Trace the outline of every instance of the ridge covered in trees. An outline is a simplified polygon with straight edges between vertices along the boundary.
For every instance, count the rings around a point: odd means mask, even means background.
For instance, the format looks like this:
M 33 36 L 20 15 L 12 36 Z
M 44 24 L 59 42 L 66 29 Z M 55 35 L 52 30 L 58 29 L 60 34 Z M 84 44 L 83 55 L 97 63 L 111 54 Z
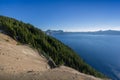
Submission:
M 45 34 L 44 32 L 30 24 L 26 23 L 24 23 L 21 21 L 19 21 L 15 19 L 3 16 L 0 16 L 0 30 L 5 31 L 3 32 L 10 36 L 14 39 L 23 44 L 28 44 L 32 47 L 36 49 L 45 56 L 48 57 L 52 58 L 56 64 L 56 65 L 60 66 L 58 65 L 63 65 L 71 67 L 83 73 L 95 76 L 96 77 L 106 78 L 105 77 L 105 76 L 91 67 L 82 60 L 73 50 L 56 39 L 52 37 Z

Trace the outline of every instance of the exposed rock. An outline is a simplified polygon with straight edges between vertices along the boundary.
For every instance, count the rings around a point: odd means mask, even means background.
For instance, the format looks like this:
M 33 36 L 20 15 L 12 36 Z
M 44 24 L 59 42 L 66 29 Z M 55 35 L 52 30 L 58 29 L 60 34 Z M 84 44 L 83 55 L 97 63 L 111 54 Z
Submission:
M 53 58 L 49 58 L 48 60 L 48 64 L 49 64 L 51 68 L 53 68 L 57 67 L 57 66 L 53 60 L 51 59 Z

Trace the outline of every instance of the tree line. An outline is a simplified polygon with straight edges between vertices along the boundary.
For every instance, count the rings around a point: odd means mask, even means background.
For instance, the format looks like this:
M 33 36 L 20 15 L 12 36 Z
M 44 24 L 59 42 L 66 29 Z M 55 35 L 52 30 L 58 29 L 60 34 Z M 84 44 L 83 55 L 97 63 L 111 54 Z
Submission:
M 52 37 L 47 35 L 41 30 L 28 23 L 25 23 L 21 21 L 19 21 L 15 19 L 3 16 L 0 16 L 0 30 L 2 30 L 8 35 L 19 42 L 23 44 L 28 44 L 32 47 L 38 50 L 40 54 L 43 54 L 44 56 L 52 58 L 53 60 L 58 66 L 63 65 L 71 67 L 83 73 L 95 76 L 96 77 L 98 77 L 105 78 L 106 76 L 99 72 L 94 69 L 83 61 L 80 56 L 75 53 L 72 49 L 58 40 Z

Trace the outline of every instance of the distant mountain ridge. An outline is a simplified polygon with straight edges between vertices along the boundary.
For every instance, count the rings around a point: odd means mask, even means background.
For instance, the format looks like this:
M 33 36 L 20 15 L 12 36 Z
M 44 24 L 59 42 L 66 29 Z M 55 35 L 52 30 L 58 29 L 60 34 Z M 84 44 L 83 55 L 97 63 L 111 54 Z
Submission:
M 50 31 L 46 31 L 46 33 L 55 34 L 56 32 L 56 34 L 69 33 L 74 33 L 85 34 L 98 35 L 120 35 L 120 31 L 114 30 L 103 30 L 105 31 L 102 30 L 98 31 L 94 31 L 82 32 L 65 32 L 61 30 L 62 31 L 56 30 L 55 32 L 51 30 Z
M 100 34 L 113 35 L 120 35 L 120 31 L 114 30 L 106 30 L 104 31 L 98 31 L 93 33 L 96 34 Z
M 63 33 L 65 31 L 61 30 L 48 30 L 44 32 L 49 35 L 53 33 Z
M 120 35 L 120 31 L 114 30 L 103 30 L 105 31 L 99 30 L 101 31 L 88 32 L 77 32 L 83 34 L 87 34 L 100 35 Z

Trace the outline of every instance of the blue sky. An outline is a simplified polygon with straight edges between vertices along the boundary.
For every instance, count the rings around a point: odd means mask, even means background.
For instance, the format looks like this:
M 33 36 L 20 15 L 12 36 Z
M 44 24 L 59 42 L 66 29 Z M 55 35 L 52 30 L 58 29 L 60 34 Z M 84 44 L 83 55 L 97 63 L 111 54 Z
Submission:
M 2 15 L 12 17 L 25 22 L 28 23 L 30 23 L 39 28 L 43 30 L 52 29 L 57 30 L 55 29 L 60 29 L 66 31 L 88 31 L 103 30 L 112 29 L 116 30 L 120 30 L 120 0 L 0 0 L 0 15 Z

